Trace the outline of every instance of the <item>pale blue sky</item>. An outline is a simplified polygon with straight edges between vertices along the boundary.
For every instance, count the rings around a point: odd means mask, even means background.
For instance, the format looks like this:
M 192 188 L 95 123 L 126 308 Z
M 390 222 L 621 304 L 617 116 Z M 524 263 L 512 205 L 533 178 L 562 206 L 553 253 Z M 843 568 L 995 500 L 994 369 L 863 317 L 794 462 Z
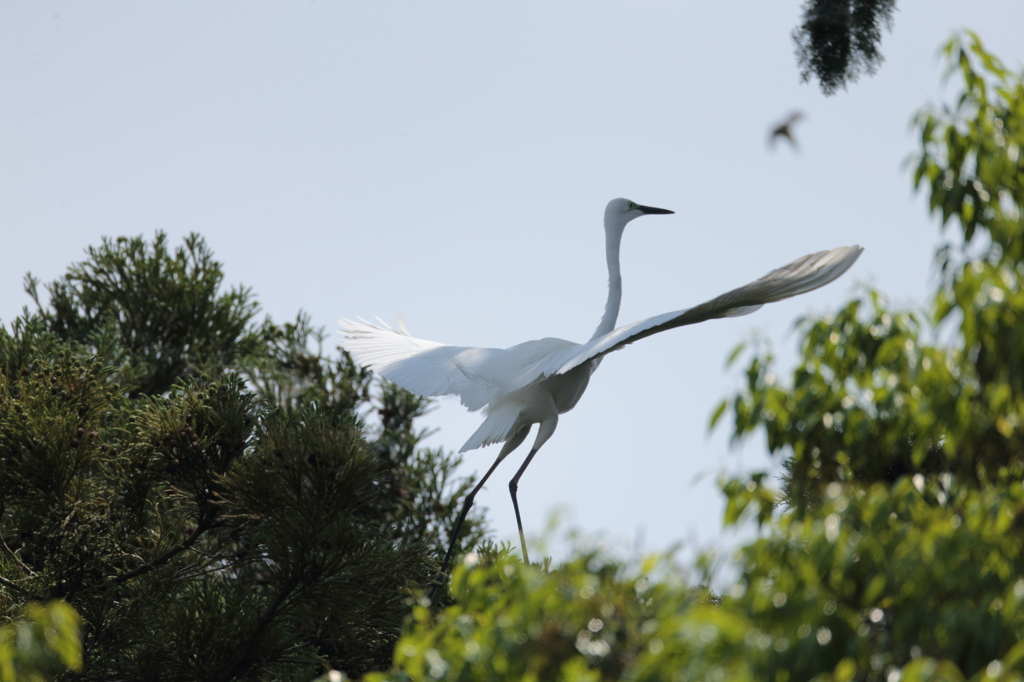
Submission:
M 251 286 L 274 319 L 291 318 L 300 307 L 333 331 L 337 317 L 403 316 L 415 335 L 435 341 L 500 347 L 551 335 L 584 342 L 600 319 L 606 290 L 601 219 L 606 201 L 618 195 L 678 212 L 631 223 L 622 250 L 625 291 L 620 324 L 695 304 L 811 251 L 859 242 L 867 251 L 844 279 L 809 295 L 771 306 L 749 317 L 714 322 L 653 337 L 608 358 L 519 484 L 527 532 L 540 533 L 552 508 L 562 506 L 575 526 L 627 544 L 644 527 L 647 549 L 718 541 L 722 503 L 713 482 L 717 472 L 768 466 L 761 438 L 730 452 L 724 430 L 709 439 L 705 425 L 713 405 L 739 385 L 738 374 L 722 368 L 727 351 L 754 330 L 770 336 L 787 363 L 794 357 L 791 322 L 803 313 L 833 311 L 865 280 L 904 302 L 923 301 L 931 285 L 931 252 L 940 235 L 900 164 L 915 147 L 908 122 L 915 109 L 943 98 L 937 49 L 956 27 L 971 27 L 1014 69 L 1024 61 L 1024 2 L 903 0 L 881 47 L 886 59 L 879 73 L 828 99 L 799 79 L 790 33 L 798 21 L 800 1 L 708 2 L 419 3 L 384 1 L 370 3 L 164 2 L 0 2 L 0 281 L 0 317 L 6 324 L 29 301 L 20 288 L 25 271 L 51 280 L 105 235 L 168 233 L 176 245 L 188 231 L 200 231 L 226 267 L 228 282 Z M 514 539 L 515 523 L 506 485 L 525 452 L 505 463 L 481 497 L 500 539 Z M 441 429 L 429 442 L 457 450 L 480 421 L 447 400 L 422 425 Z M 795 108 L 808 114 L 797 130 L 802 152 L 765 148 L 766 129 Z M 496 447 L 467 455 L 467 466 L 482 472 L 497 453 Z

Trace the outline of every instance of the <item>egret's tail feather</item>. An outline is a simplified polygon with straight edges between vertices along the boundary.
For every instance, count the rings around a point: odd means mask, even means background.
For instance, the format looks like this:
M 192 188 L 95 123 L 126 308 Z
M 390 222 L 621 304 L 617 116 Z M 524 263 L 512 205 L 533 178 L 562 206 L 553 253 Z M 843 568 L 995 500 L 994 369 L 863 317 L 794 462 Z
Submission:
M 522 405 L 506 402 L 491 409 L 484 421 L 460 449 L 459 454 L 475 449 L 496 443 L 505 441 L 511 434 L 516 423 Z

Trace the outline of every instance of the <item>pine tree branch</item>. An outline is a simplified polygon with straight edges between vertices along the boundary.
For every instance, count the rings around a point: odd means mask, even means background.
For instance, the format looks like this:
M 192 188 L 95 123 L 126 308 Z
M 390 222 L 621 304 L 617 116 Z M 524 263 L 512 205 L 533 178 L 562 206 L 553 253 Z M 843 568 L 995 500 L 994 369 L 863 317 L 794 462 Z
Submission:
M 179 575 L 173 578 L 173 581 L 178 582 L 192 580 L 206 574 L 220 572 L 237 567 L 246 562 L 243 561 L 237 561 L 233 562 L 227 563 L 212 568 L 187 574 Z M 197 561 L 197 564 L 193 564 L 193 566 L 199 565 Z
M 0 534 L 0 543 L 10 556 L 17 562 L 19 566 L 34 578 L 39 578 L 38 574 L 27 564 L 23 561 L 19 555 L 9 547 L 4 538 Z
M 8 546 L 5 539 L 0 534 L 0 543 L 6 551 L 21 568 L 34 578 L 39 578 L 38 574 L 27 564 L 21 558 L 21 557 Z M 33 597 L 30 592 L 6 578 L 0 576 L 0 583 L 12 590 L 33 599 Z
M 206 527 L 197 527 L 193 533 L 183 542 L 177 546 L 169 550 L 156 559 L 125 573 L 114 577 L 107 581 L 109 583 L 118 584 L 122 583 L 149 572 L 165 564 L 177 555 L 193 546 L 206 531 L 211 529 L 218 524 L 212 524 Z
M 9 589 L 13 591 L 17 592 L 28 597 L 32 596 L 27 590 L 17 585 L 6 578 L 0 576 L 0 584 L 4 585 Z
M 293 575 L 279 593 L 278 592 L 264 610 L 247 640 L 241 649 L 239 655 L 234 664 L 230 666 L 220 679 L 225 681 L 232 680 L 254 664 L 251 658 L 264 633 L 276 616 L 282 605 L 298 586 L 301 578 Z

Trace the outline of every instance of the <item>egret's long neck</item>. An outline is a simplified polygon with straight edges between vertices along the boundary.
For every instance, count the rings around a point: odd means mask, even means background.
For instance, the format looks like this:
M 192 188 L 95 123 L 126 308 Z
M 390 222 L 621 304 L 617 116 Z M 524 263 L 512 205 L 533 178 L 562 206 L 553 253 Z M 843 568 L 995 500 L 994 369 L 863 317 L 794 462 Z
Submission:
M 604 314 L 592 338 L 595 339 L 608 333 L 614 329 L 620 308 L 622 293 L 622 281 L 620 271 L 619 254 L 624 225 L 614 227 L 618 229 L 606 229 L 606 254 L 609 276 L 609 291 Z

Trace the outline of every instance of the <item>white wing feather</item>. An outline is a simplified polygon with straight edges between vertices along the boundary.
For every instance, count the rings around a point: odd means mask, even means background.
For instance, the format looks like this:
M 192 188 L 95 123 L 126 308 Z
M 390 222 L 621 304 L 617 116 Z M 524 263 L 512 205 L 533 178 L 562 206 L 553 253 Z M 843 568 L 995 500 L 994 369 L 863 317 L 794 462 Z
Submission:
M 564 373 L 588 361 L 619 349 L 636 341 L 659 332 L 716 318 L 741 316 L 753 312 L 765 304 L 809 292 L 833 281 L 849 269 L 863 251 L 862 247 L 855 245 L 807 255 L 772 271 L 759 279 L 692 308 L 663 314 L 620 327 L 605 335 L 583 345 L 575 355 L 557 369 L 557 373 Z
M 581 345 L 560 339 L 548 338 L 527 342 L 507 349 L 459 347 L 413 338 L 404 330 L 396 330 L 381 322 L 379 326 L 365 321 L 357 321 L 339 320 L 342 334 L 342 347 L 352 355 L 360 365 L 371 369 L 409 391 L 424 396 L 458 395 L 463 405 L 474 411 L 485 407 L 496 398 L 524 387 L 544 376 L 552 374 L 557 367 L 572 357 Z

